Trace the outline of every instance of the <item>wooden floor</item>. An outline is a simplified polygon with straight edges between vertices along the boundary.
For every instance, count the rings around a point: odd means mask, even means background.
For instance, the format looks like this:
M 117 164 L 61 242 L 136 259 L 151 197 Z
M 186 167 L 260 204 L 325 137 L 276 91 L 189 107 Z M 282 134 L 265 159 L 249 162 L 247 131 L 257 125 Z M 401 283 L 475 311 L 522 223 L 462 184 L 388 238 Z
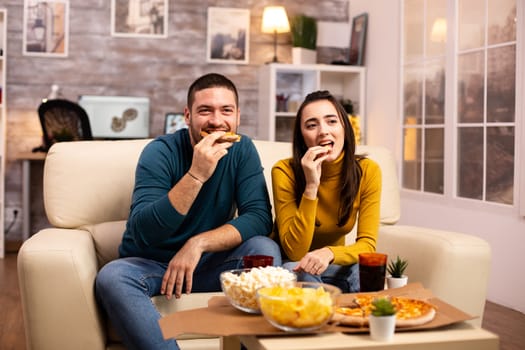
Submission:
M 8 253 L 4 259 L 0 259 L 0 311 L 2 315 L 0 323 L 0 349 L 5 350 L 18 350 L 25 349 L 26 345 L 24 334 L 24 330 L 18 285 L 18 281 L 16 269 L 16 253 Z M 488 301 L 486 305 L 483 327 L 488 330 L 499 335 L 500 339 L 500 350 L 521 350 L 525 349 L 525 315 L 519 312 Z

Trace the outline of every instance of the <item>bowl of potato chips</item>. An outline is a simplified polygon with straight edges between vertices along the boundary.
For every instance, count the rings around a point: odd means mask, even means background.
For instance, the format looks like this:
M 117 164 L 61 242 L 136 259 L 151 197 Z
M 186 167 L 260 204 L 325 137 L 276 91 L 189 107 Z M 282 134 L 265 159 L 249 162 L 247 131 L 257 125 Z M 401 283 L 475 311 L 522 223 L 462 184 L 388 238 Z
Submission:
M 259 267 L 240 269 L 229 270 L 221 273 L 220 277 L 221 287 L 231 305 L 240 310 L 249 313 L 261 313 L 256 298 L 256 292 L 259 288 L 276 286 L 285 287 L 293 286 L 297 279 L 295 274 L 281 267 L 271 266 Z
M 292 286 L 283 287 L 279 286 L 261 288 L 257 290 L 257 299 L 261 312 L 269 323 L 282 330 L 290 332 L 311 332 L 317 330 L 329 322 L 334 313 L 336 306 L 338 297 L 341 293 L 340 289 L 334 286 L 328 284 L 311 282 L 297 282 Z

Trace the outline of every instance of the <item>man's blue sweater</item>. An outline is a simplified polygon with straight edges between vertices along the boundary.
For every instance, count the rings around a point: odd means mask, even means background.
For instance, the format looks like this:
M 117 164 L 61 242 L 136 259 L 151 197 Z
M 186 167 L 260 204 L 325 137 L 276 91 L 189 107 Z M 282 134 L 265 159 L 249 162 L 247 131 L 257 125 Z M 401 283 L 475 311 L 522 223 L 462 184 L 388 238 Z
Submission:
M 270 234 L 272 226 L 271 207 L 259 156 L 253 143 L 248 137 L 244 136 L 228 150 L 228 154 L 220 160 L 213 175 L 205 182 L 188 213 L 182 216 L 170 203 L 167 195 L 170 190 L 190 168 L 193 155 L 193 150 L 187 129 L 182 129 L 173 134 L 161 136 L 149 143 L 142 152 L 137 167 L 130 214 L 119 250 L 120 257 L 138 256 L 164 262 L 168 262 L 190 237 L 228 223 L 234 226 L 240 233 L 244 241 L 253 236 Z

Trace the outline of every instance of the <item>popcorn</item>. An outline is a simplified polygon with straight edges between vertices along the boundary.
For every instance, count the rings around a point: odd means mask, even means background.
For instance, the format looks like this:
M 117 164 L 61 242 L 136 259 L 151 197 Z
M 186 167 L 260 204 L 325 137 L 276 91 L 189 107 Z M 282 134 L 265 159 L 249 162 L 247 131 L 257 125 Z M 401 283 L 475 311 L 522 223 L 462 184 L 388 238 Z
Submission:
M 233 305 L 244 311 L 251 312 L 258 312 L 259 309 L 256 298 L 256 289 L 263 287 L 282 286 L 280 287 L 292 286 L 296 279 L 296 275 L 282 267 L 266 266 L 253 268 L 249 270 L 242 270 L 226 271 L 221 274 L 221 283 L 223 291 L 230 300 Z

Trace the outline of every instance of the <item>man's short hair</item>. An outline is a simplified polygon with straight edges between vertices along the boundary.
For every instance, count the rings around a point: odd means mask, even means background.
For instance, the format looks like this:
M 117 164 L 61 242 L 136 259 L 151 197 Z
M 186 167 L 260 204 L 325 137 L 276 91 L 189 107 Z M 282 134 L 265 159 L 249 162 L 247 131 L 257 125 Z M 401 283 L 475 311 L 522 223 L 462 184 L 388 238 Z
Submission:
M 210 73 L 200 77 L 192 83 L 188 91 L 187 100 L 187 105 L 190 110 L 195 100 L 195 93 L 202 90 L 209 88 L 216 87 L 222 87 L 228 89 L 234 93 L 236 106 L 238 107 L 239 103 L 239 99 L 237 89 L 232 81 L 224 76 L 220 74 L 216 73 Z

